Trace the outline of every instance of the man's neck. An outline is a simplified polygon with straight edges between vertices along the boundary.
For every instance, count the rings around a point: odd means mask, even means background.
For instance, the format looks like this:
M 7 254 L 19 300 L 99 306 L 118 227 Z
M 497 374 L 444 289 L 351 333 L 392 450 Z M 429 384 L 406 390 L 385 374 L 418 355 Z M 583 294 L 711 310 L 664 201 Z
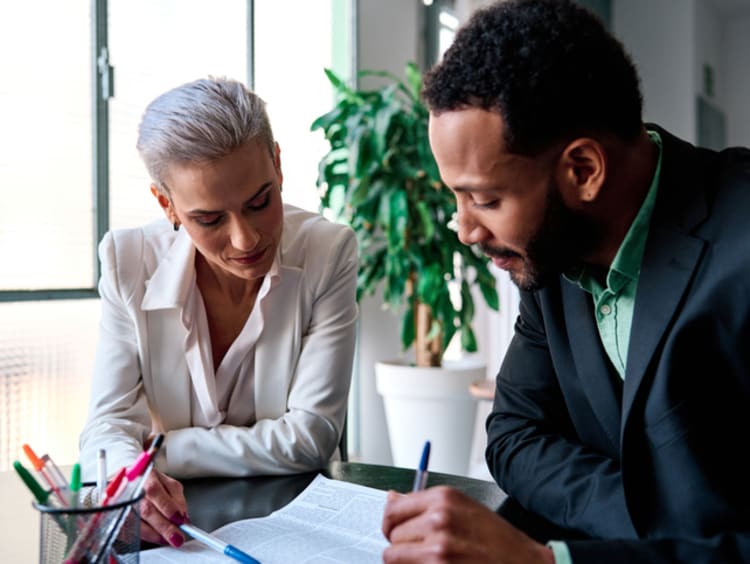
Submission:
M 608 269 L 645 199 L 652 182 L 658 161 L 658 148 L 650 138 L 648 133 L 644 127 L 637 140 L 629 146 L 618 141 L 612 146 L 609 155 L 607 189 L 603 191 L 601 200 L 596 205 L 596 220 L 603 228 L 603 235 L 601 243 L 594 252 L 585 259 L 586 263 Z

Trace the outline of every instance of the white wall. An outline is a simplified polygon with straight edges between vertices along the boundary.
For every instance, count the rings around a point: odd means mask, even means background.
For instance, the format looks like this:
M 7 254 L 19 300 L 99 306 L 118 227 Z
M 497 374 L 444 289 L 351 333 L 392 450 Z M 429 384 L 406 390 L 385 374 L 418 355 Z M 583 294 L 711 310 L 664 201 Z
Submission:
M 644 120 L 656 122 L 678 136 L 694 142 L 696 128 L 694 102 L 694 20 L 695 0 L 614 0 L 612 12 L 612 29 L 630 54 L 640 74 L 644 99 Z

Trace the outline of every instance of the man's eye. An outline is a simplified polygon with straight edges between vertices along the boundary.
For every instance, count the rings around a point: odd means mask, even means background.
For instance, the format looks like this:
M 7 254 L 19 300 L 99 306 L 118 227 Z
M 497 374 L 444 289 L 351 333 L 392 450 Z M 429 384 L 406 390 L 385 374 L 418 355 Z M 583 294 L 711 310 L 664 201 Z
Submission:
M 478 208 L 483 209 L 491 209 L 496 207 L 499 201 L 499 200 L 495 199 L 497 200 L 493 200 L 485 202 L 479 202 L 477 201 L 473 202 L 473 205 Z

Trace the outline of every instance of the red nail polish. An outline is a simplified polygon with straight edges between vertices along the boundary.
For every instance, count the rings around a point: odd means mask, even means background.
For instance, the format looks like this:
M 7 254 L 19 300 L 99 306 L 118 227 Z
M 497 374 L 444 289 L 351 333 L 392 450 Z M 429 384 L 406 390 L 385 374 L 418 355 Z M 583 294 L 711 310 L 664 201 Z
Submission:
M 170 544 L 176 548 L 177 548 L 181 547 L 184 542 L 184 538 L 176 532 L 171 534 L 169 538 Z
M 169 519 L 169 521 L 173 524 L 178 526 L 183 524 L 185 521 L 183 514 L 179 512 L 175 512 Z

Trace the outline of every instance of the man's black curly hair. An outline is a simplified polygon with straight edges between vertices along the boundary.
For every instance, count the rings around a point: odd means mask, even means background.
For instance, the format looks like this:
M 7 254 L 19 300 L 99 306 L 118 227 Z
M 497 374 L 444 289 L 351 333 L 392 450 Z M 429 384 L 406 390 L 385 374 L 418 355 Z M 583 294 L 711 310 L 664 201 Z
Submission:
M 613 134 L 627 142 L 635 140 L 642 126 L 642 98 L 636 69 L 620 42 L 610 34 L 594 14 L 568 0 L 506 0 L 477 11 L 458 32 L 452 45 L 446 52 L 442 61 L 426 73 L 422 96 L 433 113 L 468 107 L 498 110 L 504 122 L 504 141 L 509 152 L 534 156 L 559 142 L 566 142 L 582 135 Z

